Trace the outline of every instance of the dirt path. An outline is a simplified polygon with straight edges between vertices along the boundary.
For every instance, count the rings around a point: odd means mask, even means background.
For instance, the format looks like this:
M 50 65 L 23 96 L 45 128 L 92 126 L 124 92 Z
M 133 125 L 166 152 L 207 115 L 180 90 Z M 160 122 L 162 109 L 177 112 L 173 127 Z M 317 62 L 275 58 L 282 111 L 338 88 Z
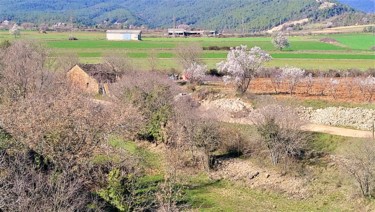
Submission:
M 307 124 L 302 127 L 302 130 L 306 131 L 323 133 L 347 137 L 360 138 L 372 138 L 372 132 L 368 131 L 361 130 L 357 130 L 331 126 L 315 124 Z M 253 124 L 250 119 L 246 117 L 242 118 L 233 118 L 228 111 L 212 107 L 213 106 L 208 103 L 201 105 L 201 110 L 205 117 L 210 118 L 214 118 L 219 121 L 229 123 L 233 123 L 249 125 Z
M 349 129 L 323 125 L 313 124 L 307 124 L 302 127 L 302 130 L 314 132 L 327 133 L 325 134 L 337 135 L 346 137 L 365 138 L 372 138 L 372 132 L 368 131 L 358 130 Z

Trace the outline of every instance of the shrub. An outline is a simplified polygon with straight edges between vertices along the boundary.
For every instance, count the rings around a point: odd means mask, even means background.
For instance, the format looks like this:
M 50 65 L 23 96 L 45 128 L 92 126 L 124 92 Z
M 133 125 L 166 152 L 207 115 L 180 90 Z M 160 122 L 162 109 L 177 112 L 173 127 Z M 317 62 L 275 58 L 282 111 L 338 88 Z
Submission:
M 366 141 L 363 143 L 354 145 L 354 148 L 351 148 L 348 152 L 345 158 L 342 162 L 343 166 L 347 172 L 356 182 L 361 192 L 364 197 L 373 197 L 375 194 L 375 148 L 372 141 Z
M 265 106 L 263 106 L 251 113 L 252 119 L 269 152 L 271 160 L 274 165 L 278 164 L 282 161 L 286 164 L 289 158 L 299 158 L 303 156 L 303 149 L 306 143 L 306 136 L 300 129 L 302 122 L 298 118 L 298 116 L 293 108 L 283 105 L 274 103 L 272 101 Z
M 221 128 L 220 131 L 221 137 L 220 148 L 219 148 L 223 153 L 231 155 L 239 156 L 246 155 L 244 156 L 249 156 L 251 152 L 251 145 L 249 141 L 245 139 L 241 133 L 239 131 L 225 128 Z
M 180 90 L 175 84 L 164 75 L 158 73 L 148 72 L 144 73 L 140 72 L 134 72 L 123 75 L 125 76 L 115 84 L 113 84 L 113 91 L 112 95 L 117 98 L 122 102 L 127 102 L 132 104 L 137 107 L 145 119 L 143 122 L 142 130 L 139 134 L 139 138 L 151 141 L 152 142 L 161 142 L 165 141 L 165 128 L 168 122 L 175 112 L 174 103 L 174 98 Z M 133 80 L 129 80 L 130 77 Z

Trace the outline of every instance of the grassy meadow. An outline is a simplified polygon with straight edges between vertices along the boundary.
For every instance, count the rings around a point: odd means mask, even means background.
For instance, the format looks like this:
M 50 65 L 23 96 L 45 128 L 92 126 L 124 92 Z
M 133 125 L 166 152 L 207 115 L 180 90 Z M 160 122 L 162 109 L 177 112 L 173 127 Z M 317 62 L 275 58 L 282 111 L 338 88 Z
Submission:
M 336 69 L 357 69 L 364 70 L 375 67 L 375 56 L 374 51 L 370 50 L 375 44 L 375 38 L 373 34 L 369 33 L 323 35 L 297 36 L 288 37 L 292 46 L 282 51 L 277 50 L 272 44 L 270 37 L 230 38 L 181 38 L 149 37 L 145 34 L 142 41 L 106 41 L 104 32 L 78 32 L 68 33 L 48 32 L 48 34 L 39 34 L 38 32 L 26 31 L 21 32 L 21 38 L 34 39 L 42 42 L 54 51 L 56 55 L 73 53 L 78 55 L 81 61 L 87 63 L 99 63 L 103 55 L 114 52 L 129 57 L 134 63 L 138 69 L 147 70 L 149 67 L 148 59 L 151 54 L 155 54 L 158 59 L 159 69 L 167 70 L 172 68 L 181 69 L 175 58 L 174 49 L 178 44 L 183 43 L 187 45 L 192 42 L 198 43 L 203 47 L 217 46 L 220 47 L 231 47 L 241 45 L 258 46 L 272 54 L 273 60 L 266 65 L 270 67 L 279 66 L 295 66 L 307 69 L 319 69 L 323 70 Z M 226 58 L 226 50 L 213 51 L 205 50 L 202 56 L 203 61 L 207 64 L 209 68 L 215 68 L 216 64 Z M 6 31 L 0 31 L 0 41 L 15 39 Z M 333 38 L 339 42 L 334 44 L 320 42 L 321 38 Z M 68 40 L 69 34 L 76 37 L 80 40 L 74 41 Z

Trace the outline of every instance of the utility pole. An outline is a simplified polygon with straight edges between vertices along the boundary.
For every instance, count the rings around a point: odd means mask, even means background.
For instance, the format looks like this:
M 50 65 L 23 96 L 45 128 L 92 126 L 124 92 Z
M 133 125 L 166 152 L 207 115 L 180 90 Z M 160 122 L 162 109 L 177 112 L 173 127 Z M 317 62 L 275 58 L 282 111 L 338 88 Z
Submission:
M 242 17 L 242 36 L 244 36 L 245 30 L 245 26 L 244 23 L 245 25 L 244 21 L 244 17 Z
M 173 37 L 176 37 L 175 33 L 176 35 L 175 29 L 176 31 L 176 18 L 174 14 L 173 16 Z

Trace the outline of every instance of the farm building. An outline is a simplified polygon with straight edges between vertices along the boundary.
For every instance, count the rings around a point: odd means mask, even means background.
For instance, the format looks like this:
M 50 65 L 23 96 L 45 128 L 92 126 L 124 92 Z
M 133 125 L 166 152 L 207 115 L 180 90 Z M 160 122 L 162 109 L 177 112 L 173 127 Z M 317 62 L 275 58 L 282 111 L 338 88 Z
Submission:
M 141 40 L 141 36 L 142 32 L 141 30 L 108 30 L 106 33 L 107 40 L 120 41 Z
M 96 94 L 107 95 L 109 94 L 108 85 L 115 82 L 120 77 L 112 70 L 111 70 L 109 66 L 102 64 L 80 64 L 75 66 L 67 72 L 67 76 L 69 80 L 73 83 L 73 85 L 86 92 L 92 94 Z
M 172 29 L 168 29 L 168 35 L 170 36 L 185 37 L 192 36 L 196 37 L 209 36 L 216 36 L 217 34 L 217 32 L 216 31 L 212 31 L 196 30 L 188 30 L 177 28 L 170 28 Z

